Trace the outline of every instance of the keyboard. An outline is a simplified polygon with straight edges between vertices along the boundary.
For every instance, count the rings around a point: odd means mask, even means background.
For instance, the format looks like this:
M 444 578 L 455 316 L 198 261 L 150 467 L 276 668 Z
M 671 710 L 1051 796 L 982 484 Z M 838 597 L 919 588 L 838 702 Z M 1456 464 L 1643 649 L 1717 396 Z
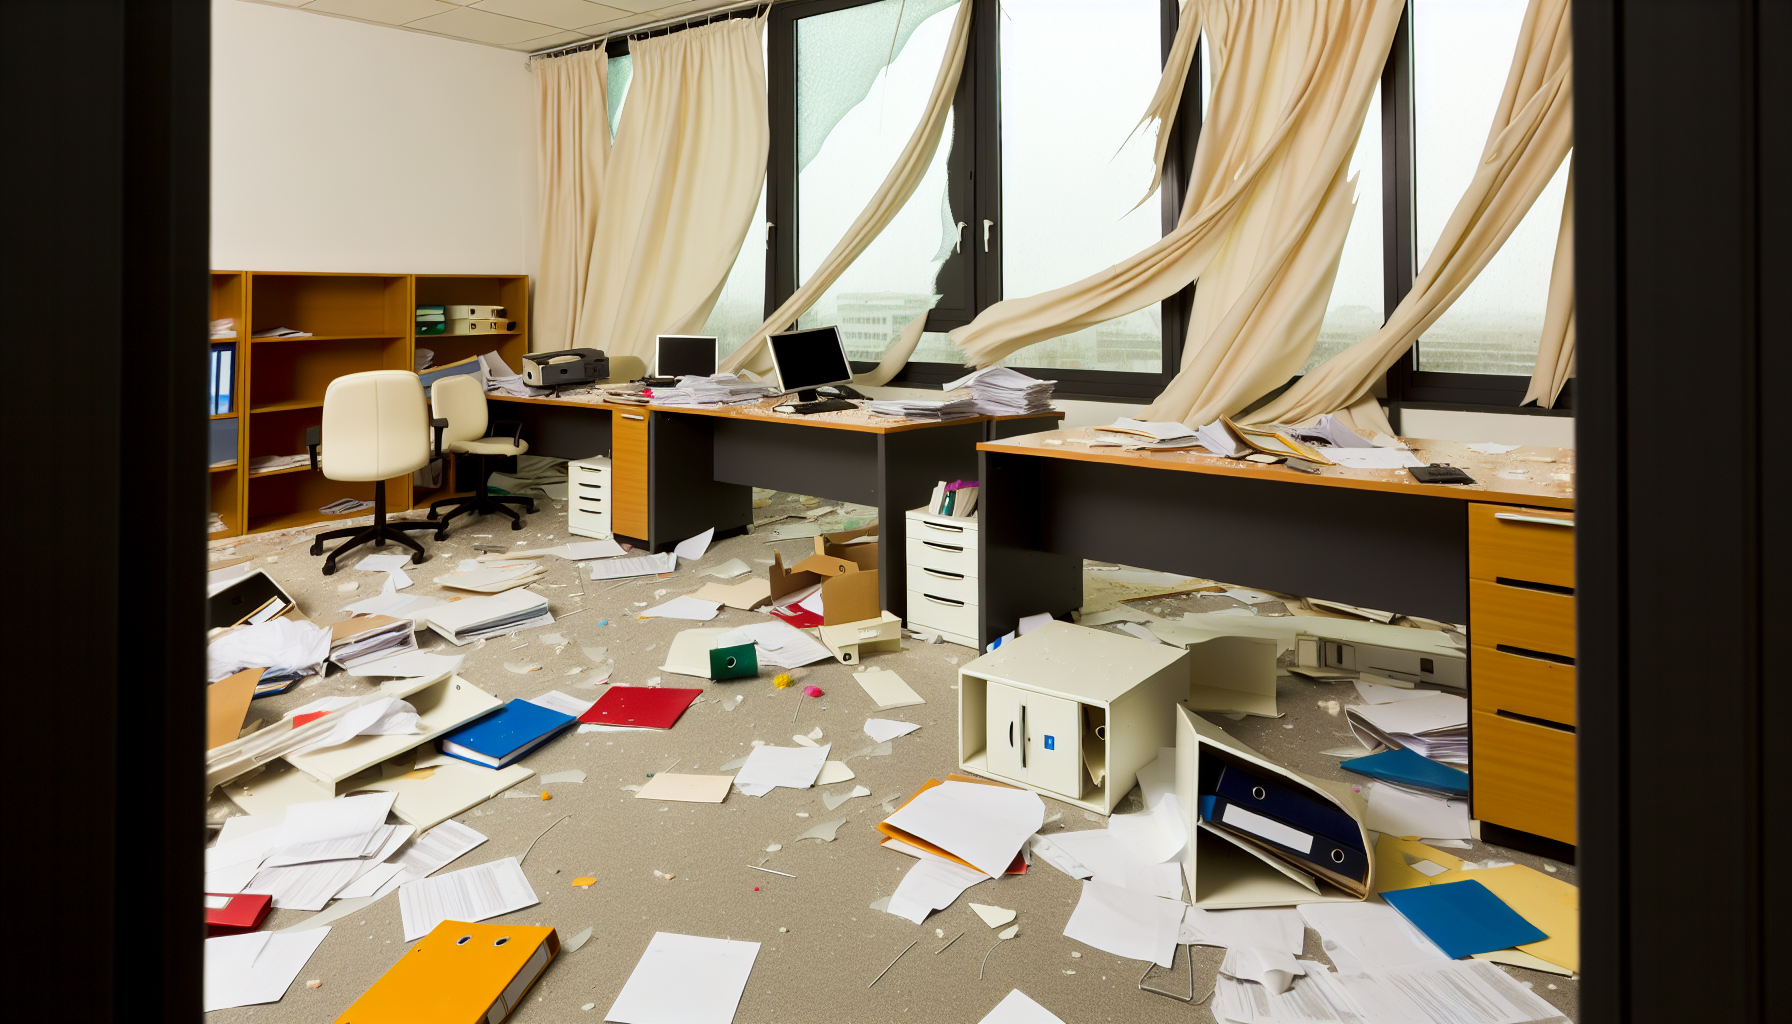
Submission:
M 810 402 L 784 404 L 775 407 L 773 411 L 803 415 L 827 412 L 855 410 L 858 406 L 851 401 L 836 399 L 829 399 Z

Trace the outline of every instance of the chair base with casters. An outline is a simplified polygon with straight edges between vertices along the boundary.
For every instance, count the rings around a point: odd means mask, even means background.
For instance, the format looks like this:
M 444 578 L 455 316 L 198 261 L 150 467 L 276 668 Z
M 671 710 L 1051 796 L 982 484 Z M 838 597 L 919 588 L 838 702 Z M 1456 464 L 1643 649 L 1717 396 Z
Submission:
M 377 547 L 384 547 L 387 541 L 394 541 L 412 550 L 411 564 L 420 564 L 429 558 L 420 545 L 403 531 L 429 530 L 436 529 L 435 524 L 424 522 L 390 522 L 386 519 L 385 484 L 384 480 L 375 482 L 374 521 L 370 527 L 335 530 L 317 534 L 308 552 L 313 556 L 324 554 L 324 541 L 346 537 L 351 538 L 333 550 L 326 559 L 322 570 L 325 575 L 332 575 L 337 569 L 337 560 L 350 549 L 370 542 Z
M 503 514 L 511 519 L 511 530 L 522 530 L 524 523 L 521 514 L 510 506 L 520 506 L 532 515 L 537 511 L 535 500 L 528 496 L 490 495 L 487 480 L 489 475 L 487 457 L 482 455 L 472 455 L 477 467 L 475 493 L 469 496 L 446 499 L 432 503 L 427 517 L 431 520 L 440 518 L 435 539 L 444 540 L 447 536 L 448 525 L 453 519 L 465 515 L 477 517 L 488 514 Z M 445 507 L 453 509 L 444 516 L 441 511 Z

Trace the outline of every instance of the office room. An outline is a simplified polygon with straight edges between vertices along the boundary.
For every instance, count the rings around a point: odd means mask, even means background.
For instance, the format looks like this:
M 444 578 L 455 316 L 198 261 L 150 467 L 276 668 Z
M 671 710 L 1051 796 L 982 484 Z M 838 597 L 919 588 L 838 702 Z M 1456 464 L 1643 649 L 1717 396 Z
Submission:
M 380 1022 L 1138 1021 L 1462 1024 L 1787 1019 L 1789 997 L 1771 981 L 1787 890 L 1771 866 L 1788 817 L 1775 671 L 1787 497 L 1765 426 L 1787 381 L 1786 279 L 1787 77 L 1770 57 L 1792 40 L 1784 4 L 1539 0 L 179 0 L 10 3 L 5 106 L 34 155 L 14 161 L 8 308 L 55 310 L 67 356 L 14 365 L 81 366 L 79 389 L 32 387 L 8 407 L 11 437 L 41 437 L 86 483 L 27 534 L 6 637 L 20 652 L 54 650 L 49 672 L 18 671 L 26 763 L 78 766 L 26 786 L 15 812 L 69 870 L 27 890 L 20 912 L 71 964 L 19 987 L 28 1019 Z

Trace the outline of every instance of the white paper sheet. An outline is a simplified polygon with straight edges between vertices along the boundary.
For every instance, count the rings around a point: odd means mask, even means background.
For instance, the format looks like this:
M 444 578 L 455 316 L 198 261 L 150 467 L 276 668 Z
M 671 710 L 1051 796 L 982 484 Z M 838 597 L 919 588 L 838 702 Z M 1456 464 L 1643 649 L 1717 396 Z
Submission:
M 970 886 L 989 879 L 989 875 L 915 848 L 920 856 L 889 899 L 888 912 L 919 925 L 932 912 L 949 906 Z
M 401 884 L 398 888 L 405 941 L 417 941 L 443 920 L 476 922 L 531 906 L 539 901 L 515 857 L 509 857 L 493 862 Z
M 596 539 L 570 543 L 546 550 L 565 559 L 577 561 L 620 556 L 626 553 L 620 544 L 612 539 Z
M 715 532 L 713 527 L 679 543 L 674 548 L 674 552 L 678 558 L 692 562 L 699 560 L 707 551 Z
M 273 908 L 312 911 L 322 910 L 342 889 L 352 882 L 362 865 L 359 859 L 344 859 L 259 869 L 242 891 L 271 894 Z
M 442 822 L 420 836 L 400 853 L 396 861 L 401 870 L 381 884 L 375 893 L 375 898 L 380 898 L 404 884 L 427 877 L 487 841 L 487 837 L 465 825 L 450 819 Z
M 318 738 L 295 749 L 292 753 L 305 753 L 337 746 L 363 735 L 408 735 L 421 733 L 420 717 L 411 703 L 395 697 L 374 700 L 336 716 L 331 727 Z
M 595 702 L 580 699 L 556 690 L 551 690 L 543 694 L 528 699 L 530 703 L 576 718 L 585 713 Z
M 761 665 L 788 668 L 796 668 L 833 658 L 831 652 L 811 635 L 775 618 L 734 629 L 714 637 L 714 647 L 728 647 L 750 642 L 756 645 L 756 656 Z
M 364 571 L 385 572 L 404 569 L 408 563 L 411 556 L 407 554 L 389 554 L 383 555 L 371 554 L 365 556 L 356 563 L 354 568 Z
M 886 820 L 889 824 L 925 840 L 965 860 L 992 877 L 1002 875 L 1029 837 L 1041 827 L 1044 815 L 1044 802 L 1032 792 L 999 786 L 950 781 L 923 792 Z
M 1302 919 L 1328 942 L 1342 948 L 1354 962 L 1353 966 L 1372 968 L 1391 968 L 1449 961 L 1449 957 L 1393 907 L 1381 902 L 1306 903 L 1296 908 Z M 1333 960 L 1337 962 L 1336 950 L 1332 950 Z
M 732 579 L 750 571 L 750 565 L 738 558 L 731 558 L 726 561 L 702 571 L 699 575 L 712 576 L 722 579 Z
M 603 1019 L 618 1024 L 731 1024 L 760 949 L 760 943 L 657 932 Z
M 323 846 L 366 837 L 383 824 L 396 797 L 392 794 L 369 794 L 293 804 L 287 808 L 275 848 L 270 851 L 270 861 L 279 861 L 285 858 L 310 856 Z
M 1091 880 L 1084 882 L 1081 897 L 1064 930 L 1064 936 L 1114 955 L 1137 960 L 1149 960 L 1163 967 L 1170 967 L 1186 904 Z
M 866 720 L 863 731 L 876 742 L 881 743 L 909 734 L 922 727 L 918 724 L 891 720 L 871 718 Z
M 653 618 L 662 617 L 701 621 L 709 621 L 717 616 L 721 603 L 702 600 L 687 595 L 674 598 L 654 607 L 645 610 L 639 613 L 639 618 Z
M 1151 862 L 1134 854 L 1131 848 L 1105 828 L 1085 831 L 1057 833 L 1049 837 L 1049 842 L 1072 857 L 1076 862 L 1089 870 L 1096 881 L 1164 898 L 1180 900 L 1183 888 L 1180 864 Z
M 1425 462 L 1406 450 L 1380 447 L 1363 448 L 1326 448 L 1323 453 L 1326 457 L 1339 465 L 1347 468 L 1384 470 L 1424 466 Z
M 595 560 L 589 563 L 589 578 L 595 581 L 621 579 L 669 573 L 676 571 L 677 555 L 671 551 L 658 554 L 645 554 L 616 558 Z
M 854 679 L 864 690 L 880 711 L 926 703 L 896 672 L 874 669 L 868 669 L 854 674 Z
M 811 787 L 826 761 L 832 743 L 814 747 L 783 747 L 768 745 L 753 748 L 735 777 L 735 785 L 745 794 L 758 797 L 777 787 L 804 789 Z
M 1303 950 L 1305 925 L 1299 913 L 1293 907 L 1217 910 L 1189 907 L 1184 916 L 1179 935 L 1181 943 L 1226 947 L 1253 947 L 1278 950 L 1296 956 Z
M 1438 692 L 1426 689 L 1406 688 L 1363 680 L 1354 680 L 1353 685 L 1366 704 L 1383 704 L 1428 698 Z
M 1396 836 L 1441 839 L 1471 839 L 1468 801 L 1418 793 L 1379 781 L 1367 787 L 1367 808 L 1365 824 L 1370 830 Z
M 389 573 L 380 594 L 345 606 L 343 610 L 352 614 L 381 614 L 417 620 L 426 610 L 446 604 L 441 599 L 417 595 L 400 594 L 397 579 L 403 573 Z
M 1065 1022 L 1019 990 L 1015 988 L 981 1020 L 978 1024 L 1065 1024 Z
M 326 927 L 295 933 L 258 931 L 206 939 L 203 1011 L 208 1012 L 239 1006 L 276 1002 L 281 999 L 330 930 Z
M 1492 442 L 1469 443 L 1465 446 L 1468 450 L 1483 454 L 1503 454 L 1518 449 L 1522 445 L 1509 445 Z

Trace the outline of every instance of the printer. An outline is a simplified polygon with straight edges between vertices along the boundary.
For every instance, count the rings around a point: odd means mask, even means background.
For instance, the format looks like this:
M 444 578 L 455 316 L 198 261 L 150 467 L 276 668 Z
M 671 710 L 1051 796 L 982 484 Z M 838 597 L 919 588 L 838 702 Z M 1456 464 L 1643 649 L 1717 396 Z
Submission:
M 522 377 L 527 386 L 546 388 L 590 384 L 609 377 L 608 359 L 602 351 L 586 348 L 528 353 L 522 357 Z

